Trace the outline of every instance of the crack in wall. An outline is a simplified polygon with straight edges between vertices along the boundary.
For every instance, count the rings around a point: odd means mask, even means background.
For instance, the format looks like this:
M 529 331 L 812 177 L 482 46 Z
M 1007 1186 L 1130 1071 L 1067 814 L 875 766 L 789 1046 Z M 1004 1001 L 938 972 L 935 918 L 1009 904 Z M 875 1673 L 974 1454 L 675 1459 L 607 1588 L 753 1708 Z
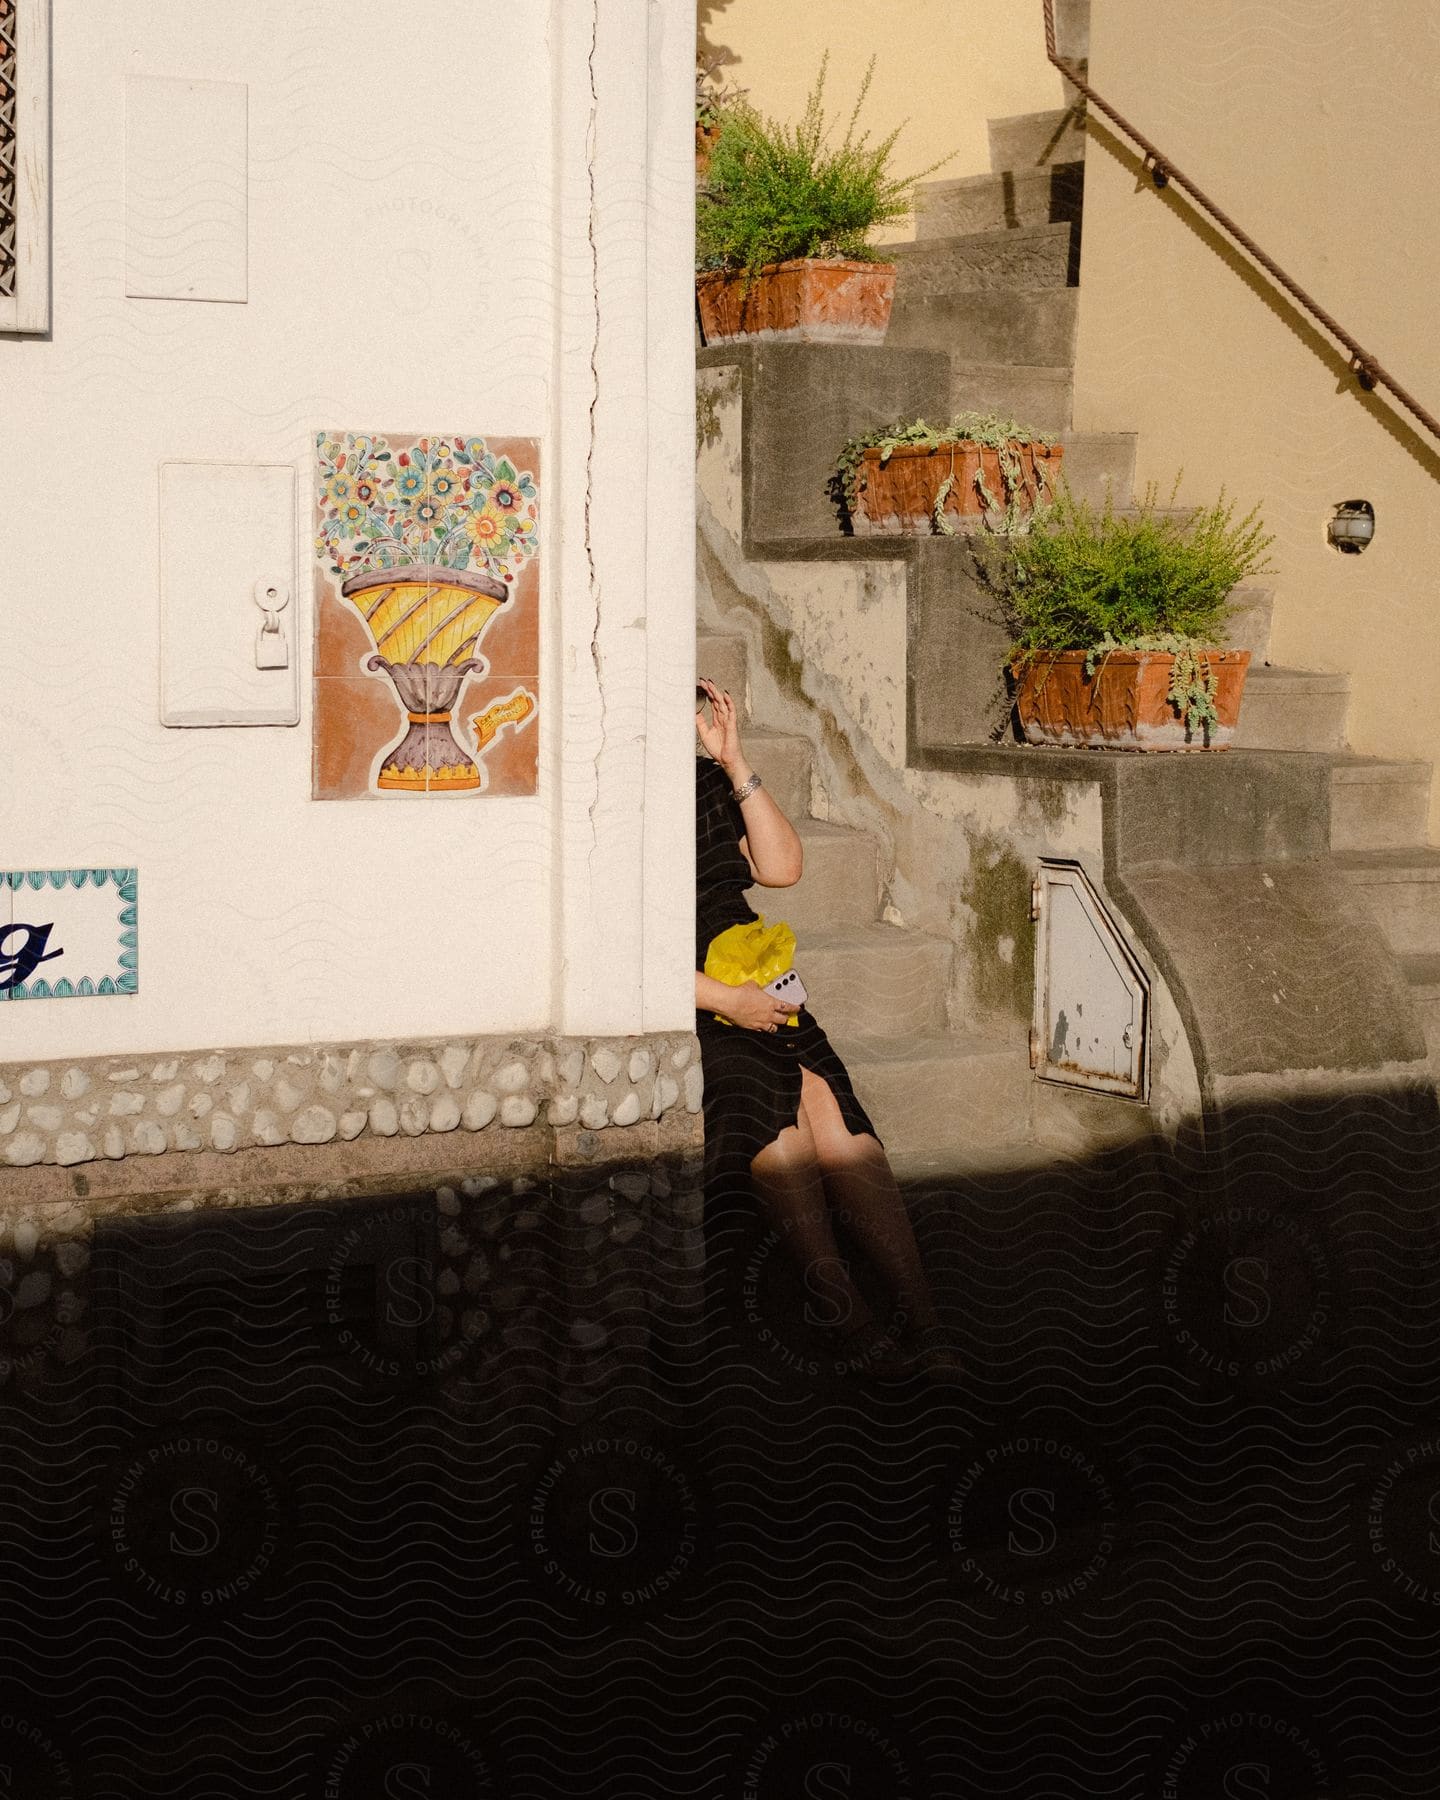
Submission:
M 591 37 L 587 61 L 590 97 L 587 137 L 588 212 L 587 232 L 591 261 L 593 316 L 590 362 L 591 388 L 585 474 L 584 539 L 589 587 L 593 604 L 593 622 L 589 648 L 600 702 L 600 740 L 593 759 L 594 791 L 587 810 L 591 831 L 591 843 L 587 857 L 587 872 L 593 873 L 593 859 L 598 843 L 597 811 L 600 798 L 600 764 L 606 747 L 607 701 L 603 677 L 603 662 L 599 642 L 601 619 L 601 586 L 598 578 L 592 528 L 599 386 L 600 294 L 597 224 L 598 192 L 596 161 L 598 94 L 596 75 L 599 22 L 599 0 L 593 0 Z

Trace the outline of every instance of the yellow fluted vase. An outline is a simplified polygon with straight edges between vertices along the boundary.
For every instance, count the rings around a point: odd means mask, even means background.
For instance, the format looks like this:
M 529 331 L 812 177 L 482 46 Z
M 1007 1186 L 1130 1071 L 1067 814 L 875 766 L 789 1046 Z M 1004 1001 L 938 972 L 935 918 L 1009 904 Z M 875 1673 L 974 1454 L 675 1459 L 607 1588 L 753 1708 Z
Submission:
M 407 730 L 383 759 L 377 782 L 379 789 L 416 792 L 478 789 L 482 781 L 476 762 L 453 735 L 452 711 L 468 675 L 487 666 L 474 652 L 494 613 L 511 598 L 507 586 L 490 576 L 438 566 L 417 564 L 358 574 L 344 582 L 340 593 L 361 614 L 376 650 L 366 667 L 383 668 L 392 680 L 407 715 Z

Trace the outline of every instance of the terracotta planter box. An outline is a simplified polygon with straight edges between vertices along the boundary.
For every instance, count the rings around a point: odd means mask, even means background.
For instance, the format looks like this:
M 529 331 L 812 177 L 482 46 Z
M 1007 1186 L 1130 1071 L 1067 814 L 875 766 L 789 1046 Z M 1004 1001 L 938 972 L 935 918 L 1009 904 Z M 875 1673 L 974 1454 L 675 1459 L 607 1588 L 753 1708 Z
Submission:
M 703 178 L 707 174 L 713 149 L 720 132 L 720 125 L 706 125 L 697 123 L 695 127 L 695 163 L 697 177 Z
M 707 346 L 757 339 L 818 343 L 880 343 L 885 336 L 894 299 L 895 265 L 837 259 L 805 260 L 770 265 L 755 274 L 747 289 L 744 277 L 718 271 L 696 277 L 701 330 Z
M 977 471 L 983 472 L 986 487 L 1004 504 L 1004 485 L 998 450 L 966 441 L 940 447 L 900 446 L 884 462 L 879 448 L 866 449 L 858 475 L 856 507 L 851 520 L 856 535 L 892 534 L 929 535 L 937 531 L 933 513 L 941 488 L 953 475 L 953 484 L 945 498 L 944 513 L 947 519 L 980 518 L 986 509 L 975 484 Z M 1017 498 L 1021 512 L 1033 511 L 1043 476 L 1045 493 L 1053 493 L 1063 462 L 1063 446 L 1016 445 L 1022 476 Z
M 1085 674 L 1086 652 L 1073 649 L 1042 658 L 1024 670 L 1017 670 L 1016 707 L 1027 742 L 1035 744 L 1139 750 L 1186 750 L 1225 749 L 1233 740 L 1251 652 L 1239 650 L 1218 650 L 1200 653 L 1216 676 L 1218 724 L 1210 728 L 1208 742 L 1201 733 L 1191 737 L 1168 697 L 1174 659 L 1171 654 L 1128 650 L 1111 651 L 1097 666 L 1093 677 Z

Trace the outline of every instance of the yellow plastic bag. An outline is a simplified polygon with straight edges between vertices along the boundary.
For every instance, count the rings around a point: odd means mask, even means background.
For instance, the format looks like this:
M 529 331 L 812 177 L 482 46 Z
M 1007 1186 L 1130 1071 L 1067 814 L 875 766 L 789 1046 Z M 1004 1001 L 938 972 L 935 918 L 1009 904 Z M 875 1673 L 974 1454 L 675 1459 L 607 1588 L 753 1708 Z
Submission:
M 737 924 L 716 935 L 707 948 L 704 974 L 728 985 L 738 985 L 754 980 L 762 988 L 785 973 L 793 966 L 796 938 L 792 928 L 782 920 L 768 926 L 762 914 L 757 920 Z M 790 1014 L 786 1021 L 791 1026 L 798 1024 L 798 1014 Z M 716 1014 L 721 1023 L 733 1023 Z

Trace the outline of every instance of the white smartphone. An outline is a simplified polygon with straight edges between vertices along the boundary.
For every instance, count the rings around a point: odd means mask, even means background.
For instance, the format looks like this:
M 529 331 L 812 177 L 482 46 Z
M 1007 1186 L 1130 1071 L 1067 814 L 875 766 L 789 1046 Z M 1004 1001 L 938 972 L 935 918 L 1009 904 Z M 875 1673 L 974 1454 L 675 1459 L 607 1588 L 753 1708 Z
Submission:
M 797 1011 L 807 1000 L 807 992 L 797 972 L 792 968 L 780 977 L 765 986 L 764 991 L 789 1005 L 792 1011 Z

